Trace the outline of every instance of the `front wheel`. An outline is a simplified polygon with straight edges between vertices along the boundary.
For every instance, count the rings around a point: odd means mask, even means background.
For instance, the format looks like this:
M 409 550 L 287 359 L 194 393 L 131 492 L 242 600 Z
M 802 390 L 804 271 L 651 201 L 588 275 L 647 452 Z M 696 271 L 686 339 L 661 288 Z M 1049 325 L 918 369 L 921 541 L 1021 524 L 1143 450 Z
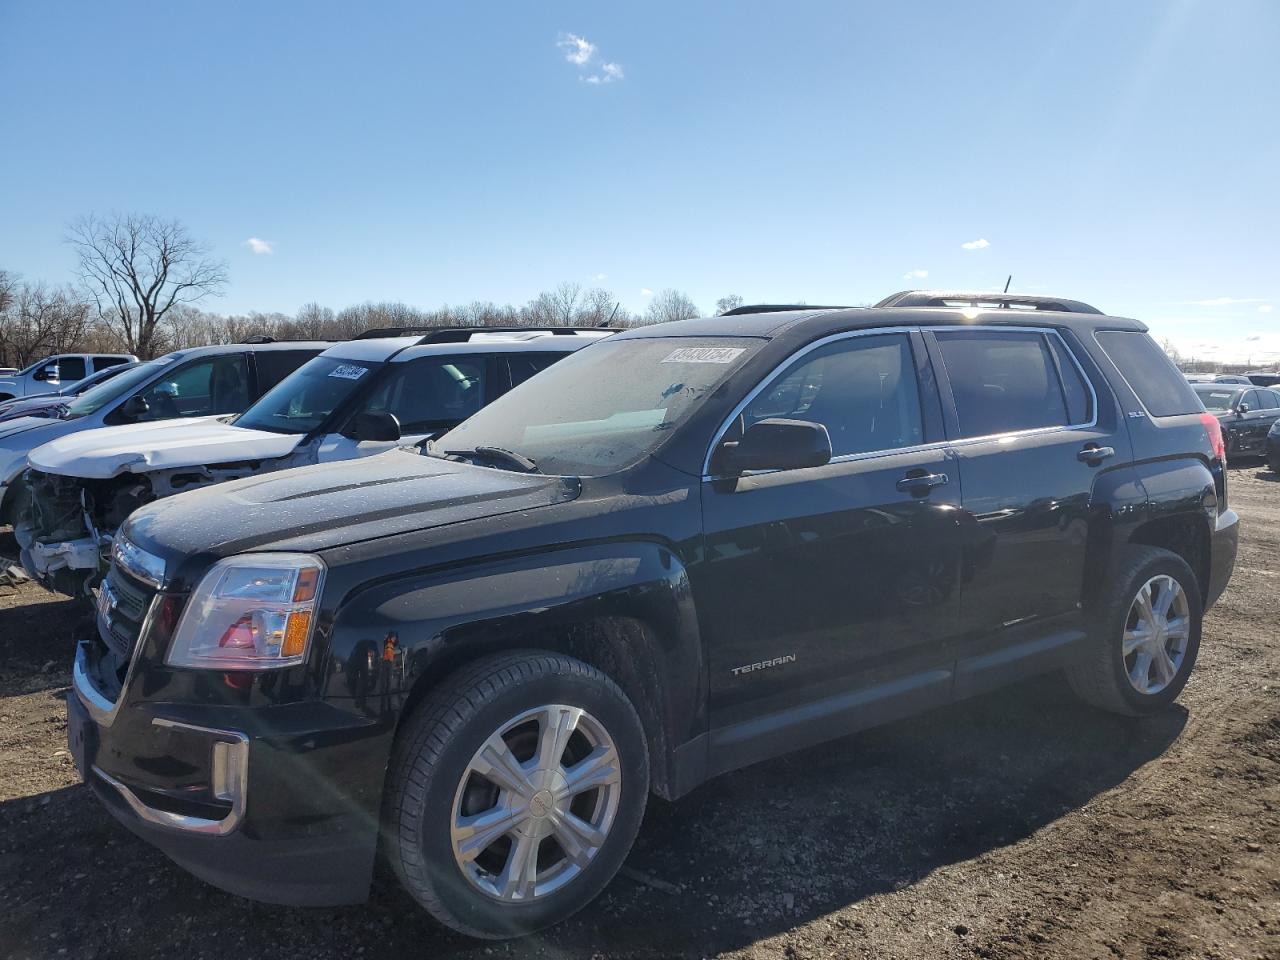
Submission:
M 415 710 L 398 739 L 389 776 L 385 847 L 390 863 L 408 892 L 439 921 L 463 934 L 493 939 L 524 935 L 564 919 L 590 902 L 615 874 L 633 843 L 643 814 L 649 786 L 647 747 L 636 711 L 611 678 L 578 660 L 556 654 L 522 653 L 485 658 L 446 681 Z
M 1178 555 L 1160 548 L 1130 545 L 1121 558 L 1116 574 L 1100 599 L 1092 619 L 1088 653 L 1066 671 L 1073 690 L 1088 703 L 1113 712 L 1135 716 L 1153 713 L 1171 703 L 1184 688 L 1199 653 L 1203 608 L 1198 581 L 1188 564 Z

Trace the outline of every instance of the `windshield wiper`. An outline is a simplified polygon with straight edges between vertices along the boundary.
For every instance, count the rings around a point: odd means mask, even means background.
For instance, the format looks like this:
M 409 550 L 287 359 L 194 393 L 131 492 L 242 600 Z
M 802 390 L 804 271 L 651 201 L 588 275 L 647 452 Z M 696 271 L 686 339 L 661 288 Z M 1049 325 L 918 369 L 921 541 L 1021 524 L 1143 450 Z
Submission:
M 519 472 L 530 473 L 539 472 L 534 460 L 515 452 L 501 447 L 481 445 L 469 450 L 444 450 L 444 456 L 466 458 L 477 458 L 494 461 L 507 466 Z

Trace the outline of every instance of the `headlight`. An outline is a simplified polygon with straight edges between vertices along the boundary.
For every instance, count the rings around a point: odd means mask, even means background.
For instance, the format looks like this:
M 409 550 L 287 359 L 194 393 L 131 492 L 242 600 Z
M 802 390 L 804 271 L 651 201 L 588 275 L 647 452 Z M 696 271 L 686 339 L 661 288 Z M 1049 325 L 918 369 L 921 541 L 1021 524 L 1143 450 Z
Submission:
M 1280 420 L 1273 423 L 1269 431 L 1269 436 L 1274 437 L 1280 436 Z
M 285 667 L 301 663 L 306 656 L 325 570 L 320 559 L 306 554 L 266 553 L 235 556 L 220 562 L 212 568 L 192 594 L 175 633 L 165 662 L 171 666 L 231 670 L 257 670 Z

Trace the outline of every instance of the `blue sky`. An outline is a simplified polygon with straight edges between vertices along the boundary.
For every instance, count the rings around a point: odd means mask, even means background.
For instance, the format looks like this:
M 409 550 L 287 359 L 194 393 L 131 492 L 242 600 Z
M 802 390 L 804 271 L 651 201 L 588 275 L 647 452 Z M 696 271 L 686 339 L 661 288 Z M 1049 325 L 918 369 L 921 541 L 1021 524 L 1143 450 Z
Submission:
M 425 307 L 480 299 L 519 303 L 564 279 L 609 288 L 631 309 L 644 309 L 646 289 L 681 288 L 706 310 L 730 291 L 751 299 L 865 303 L 907 286 L 995 287 L 1013 273 L 1015 289 L 1080 297 L 1113 313 L 1137 316 L 1190 352 L 1280 360 L 1280 5 L 1269 0 L 983 2 L 597 3 L 48 3 L 0 0 L 0 265 L 32 279 L 69 279 L 74 257 L 62 239 L 67 222 L 83 212 L 137 211 L 178 218 L 230 263 L 227 296 L 201 304 L 218 311 L 293 310 L 310 299 L 336 307 L 369 299 L 399 299 Z

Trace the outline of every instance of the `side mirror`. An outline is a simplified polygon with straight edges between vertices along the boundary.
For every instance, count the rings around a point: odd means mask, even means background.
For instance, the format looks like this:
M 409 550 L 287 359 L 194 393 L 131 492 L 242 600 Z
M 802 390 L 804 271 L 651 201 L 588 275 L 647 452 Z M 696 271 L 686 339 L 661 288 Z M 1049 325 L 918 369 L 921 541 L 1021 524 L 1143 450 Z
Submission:
M 1239 415 L 1242 416 L 1249 413 L 1251 409 L 1250 405 L 1246 402 L 1243 402 L 1238 405 L 1237 410 Z
M 142 394 L 135 394 L 127 399 L 120 407 L 120 414 L 125 420 L 136 421 L 145 417 L 150 412 L 150 405 Z
M 384 411 L 366 411 L 356 415 L 350 435 L 356 442 L 393 442 L 401 439 L 401 427 L 397 418 L 391 413 Z
M 715 458 L 716 473 L 735 475 L 750 470 L 784 470 L 825 465 L 833 456 L 830 438 L 825 426 L 815 422 L 778 418 L 767 418 L 749 427 L 739 441 L 725 441 L 720 445 Z
M 34 379 L 41 381 L 58 381 L 59 377 L 59 368 L 57 364 L 49 364 L 36 372 Z

